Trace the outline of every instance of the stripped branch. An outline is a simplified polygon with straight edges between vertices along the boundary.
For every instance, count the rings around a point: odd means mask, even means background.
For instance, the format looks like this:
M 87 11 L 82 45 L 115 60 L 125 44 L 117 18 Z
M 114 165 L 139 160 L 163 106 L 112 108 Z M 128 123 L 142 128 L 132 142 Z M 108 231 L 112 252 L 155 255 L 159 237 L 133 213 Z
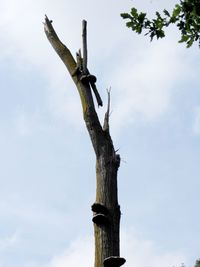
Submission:
M 82 32 L 83 50 L 82 68 L 82 73 L 81 80 L 84 82 L 89 83 L 93 91 L 97 101 L 98 107 L 101 106 L 103 106 L 103 104 L 102 100 L 98 91 L 95 82 L 96 84 L 96 77 L 93 75 L 91 75 L 87 67 L 88 56 L 87 55 L 87 21 L 83 20 L 82 23 Z
M 110 96 L 111 88 L 109 89 L 107 89 L 108 101 L 107 106 L 107 110 L 105 114 L 104 121 L 103 130 L 105 131 L 109 131 L 109 124 L 110 110 Z
M 82 32 L 83 48 L 83 74 L 85 74 L 86 76 L 87 72 L 87 21 L 83 20 L 82 23 Z

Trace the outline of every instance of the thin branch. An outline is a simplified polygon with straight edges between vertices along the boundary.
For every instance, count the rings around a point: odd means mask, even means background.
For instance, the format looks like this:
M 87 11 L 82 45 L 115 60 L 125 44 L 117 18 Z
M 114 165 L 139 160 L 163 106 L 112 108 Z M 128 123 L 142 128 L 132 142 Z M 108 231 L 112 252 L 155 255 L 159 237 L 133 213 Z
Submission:
M 110 110 L 110 96 L 111 88 L 109 89 L 107 89 L 108 101 L 107 106 L 107 110 L 105 114 L 104 121 L 103 130 L 105 131 L 109 131 L 109 124 Z
M 97 101 L 98 107 L 101 106 L 103 106 L 103 102 L 97 89 L 95 82 L 90 82 L 91 87 L 95 95 Z
M 93 91 L 97 101 L 98 105 L 98 107 L 101 106 L 103 106 L 103 104 L 102 100 L 98 91 L 95 82 L 96 84 L 96 77 L 93 75 L 91 75 L 87 67 L 88 56 L 87 53 L 87 21 L 83 20 L 82 23 L 82 32 L 83 50 L 83 55 L 82 70 L 82 74 L 81 81 L 85 81 L 86 83 L 90 82 L 89 83 Z
M 83 47 L 83 74 L 87 74 L 87 21 L 83 20 L 82 23 L 82 31 Z

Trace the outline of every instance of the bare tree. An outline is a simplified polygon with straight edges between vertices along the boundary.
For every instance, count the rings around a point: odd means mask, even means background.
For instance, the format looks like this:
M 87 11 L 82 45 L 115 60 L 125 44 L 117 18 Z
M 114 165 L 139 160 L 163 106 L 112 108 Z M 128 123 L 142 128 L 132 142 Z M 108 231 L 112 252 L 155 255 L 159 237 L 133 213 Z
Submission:
M 76 86 L 80 96 L 83 112 L 83 116 L 96 156 L 96 202 L 92 205 L 95 241 L 95 267 L 119 267 L 125 263 L 125 259 L 120 257 L 120 241 L 119 237 L 120 231 L 120 215 L 121 217 L 120 207 L 118 203 L 117 176 L 118 169 L 120 165 L 120 155 L 116 153 L 110 134 L 109 129 L 110 97 L 110 91 L 108 91 L 108 104 L 103 126 L 100 123 L 94 104 L 92 90 L 94 94 L 98 105 L 102 107 L 103 103 L 96 87 L 96 77 L 89 72 L 87 65 L 87 22 L 83 20 L 82 31 L 83 51 L 79 50 L 76 54 L 76 61 L 70 51 L 59 39 L 52 25 L 52 22 L 46 15 L 44 25 L 44 30 L 49 41 L 67 68 Z

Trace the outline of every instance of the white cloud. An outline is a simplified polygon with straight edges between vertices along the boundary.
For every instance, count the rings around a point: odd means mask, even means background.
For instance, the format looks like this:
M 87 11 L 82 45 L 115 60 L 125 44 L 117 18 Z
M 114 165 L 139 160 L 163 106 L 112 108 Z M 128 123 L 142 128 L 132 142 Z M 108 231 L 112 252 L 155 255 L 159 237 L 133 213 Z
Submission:
M 81 238 L 83 239 L 79 239 L 72 243 L 70 247 L 62 254 L 58 256 L 53 257 L 53 258 L 50 263 L 46 266 L 44 267 L 62 267 L 69 266 L 73 267 L 84 266 L 93 266 L 94 254 L 93 246 L 93 242 L 92 238 Z
M 177 266 L 175 267 L 181 266 L 181 263 L 186 261 L 186 260 L 182 253 L 175 251 L 163 251 L 159 248 L 160 247 L 149 240 L 145 240 L 141 238 L 136 234 L 134 234 L 134 232 L 130 230 L 130 232 L 126 231 L 122 233 L 122 253 L 123 257 L 125 257 L 127 261 L 126 263 L 126 267 L 133 267 L 131 266 L 144 267 L 148 266 L 151 267 L 168 267 Z
M 15 123 L 16 131 L 20 134 L 18 135 L 25 136 L 29 134 L 33 131 L 32 126 L 31 119 L 30 121 L 30 116 L 28 117 L 26 113 L 22 113 L 20 114 L 19 115 L 15 120 Z
M 199 106 L 195 108 L 194 113 L 193 128 L 192 126 L 194 134 L 199 135 L 200 133 L 200 106 Z
M 11 235 L 0 239 L 0 251 L 3 250 L 9 249 L 10 248 L 16 245 L 17 243 L 18 245 L 19 239 L 19 233 L 20 232 L 16 231 Z
M 138 48 L 136 52 L 129 48 L 127 52 L 130 55 L 128 60 L 125 61 L 124 64 L 120 64 L 112 74 L 113 86 L 113 91 L 117 91 L 116 98 L 115 95 L 112 119 L 113 127 L 117 129 L 122 129 L 125 125 L 129 125 L 138 121 L 150 122 L 159 119 L 170 107 L 171 103 L 171 99 L 175 85 L 178 79 L 186 70 L 181 63 L 183 59 L 177 49 L 174 49 L 172 43 L 166 40 L 165 42 L 159 42 L 145 49 L 144 47 Z
M 121 244 L 121 256 L 126 258 L 126 262 L 124 266 L 129 267 L 135 266 L 140 267 L 146 267 L 147 265 L 150 267 L 159 267 L 161 266 L 166 267 L 170 267 L 174 266 L 179 267 L 186 259 L 181 253 L 177 252 L 163 252 L 154 244 L 151 241 L 142 239 L 137 237 L 132 231 L 128 232 L 127 231 L 122 233 Z M 48 263 L 41 267 L 61 267 L 70 266 L 74 267 L 83 266 L 94 266 L 94 242 L 93 237 L 85 237 L 75 240 L 65 251 L 59 255 L 54 256 Z M 28 267 L 39 267 L 36 263 L 30 263 L 25 266 Z
M 53 209 L 48 209 L 40 204 L 40 206 L 37 205 L 35 200 L 34 204 L 26 200 L 27 201 L 21 202 L 24 200 L 21 197 L 13 195 L 8 199 L 0 202 L 0 214 L 5 217 L 7 217 L 11 219 L 11 221 L 14 217 L 16 221 L 19 221 L 30 226 L 30 225 L 37 226 L 46 225 L 46 228 L 53 225 L 55 227 L 62 227 L 63 225 L 68 226 L 70 219 L 68 214 L 67 213 L 63 213 Z M 16 232 L 14 236 L 18 237 L 18 232 Z
M 24 267 L 64 267 L 69 266 L 73 267 L 84 266 L 93 266 L 94 256 L 93 242 L 93 238 L 91 237 L 83 237 L 78 239 L 77 239 L 71 243 L 71 245 L 63 252 L 58 255 L 53 256 L 51 260 L 46 264 L 44 265 L 40 265 L 39 263 L 33 262 L 27 262 Z

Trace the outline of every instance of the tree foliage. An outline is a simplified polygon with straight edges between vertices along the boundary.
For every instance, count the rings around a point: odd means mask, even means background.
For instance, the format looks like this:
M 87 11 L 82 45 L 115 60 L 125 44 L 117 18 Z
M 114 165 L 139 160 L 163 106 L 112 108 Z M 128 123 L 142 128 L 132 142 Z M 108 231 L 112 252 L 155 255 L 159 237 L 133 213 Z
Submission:
M 192 46 L 194 42 L 198 41 L 200 46 L 200 0 L 187 0 L 183 1 L 180 1 L 180 3 L 175 5 L 171 14 L 168 10 L 164 9 L 161 15 L 157 10 L 155 18 L 151 20 L 146 17 L 147 13 L 139 12 L 134 6 L 129 13 L 122 13 L 121 16 L 124 19 L 128 20 L 125 25 L 130 28 L 137 33 L 140 34 L 145 30 L 145 35 L 149 35 L 151 42 L 155 36 L 157 39 L 165 37 L 165 28 L 174 23 L 178 28 L 181 34 L 181 39 L 180 37 L 179 43 L 186 43 L 186 47 L 188 48 Z
M 200 259 L 196 260 L 196 262 L 195 267 L 200 267 Z

